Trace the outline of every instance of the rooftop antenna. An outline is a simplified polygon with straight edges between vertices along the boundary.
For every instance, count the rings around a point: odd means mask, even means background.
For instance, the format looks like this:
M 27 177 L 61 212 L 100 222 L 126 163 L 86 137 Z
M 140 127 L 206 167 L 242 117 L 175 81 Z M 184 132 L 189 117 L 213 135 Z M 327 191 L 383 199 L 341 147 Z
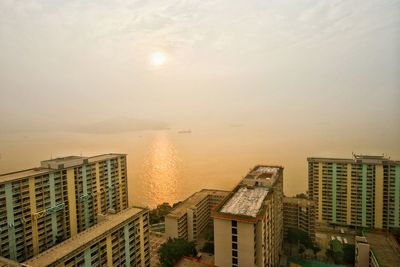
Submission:
M 51 161 L 53 159 L 52 152 L 51 153 Z

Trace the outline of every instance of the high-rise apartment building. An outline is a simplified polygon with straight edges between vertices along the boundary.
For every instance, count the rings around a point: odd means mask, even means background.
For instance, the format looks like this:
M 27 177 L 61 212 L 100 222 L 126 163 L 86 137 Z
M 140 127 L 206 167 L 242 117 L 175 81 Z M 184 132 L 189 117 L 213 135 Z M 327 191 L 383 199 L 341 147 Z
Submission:
M 317 222 L 322 222 L 341 225 L 349 225 L 353 226 L 385 229 L 387 228 L 400 226 L 400 161 L 391 160 L 382 156 L 372 156 L 354 155 L 354 159 L 318 158 L 308 158 L 309 182 L 309 197 L 315 201 L 317 206 L 316 215 Z
M 120 154 L 109 154 L 92 157 L 68 157 L 49 160 L 41 162 L 41 167 L 0 175 L 0 256 L 19 261 L 23 261 L 32 257 L 92 226 L 97 223 L 97 215 L 118 212 L 128 207 L 126 163 L 126 155 Z
M 283 235 L 283 168 L 275 166 L 256 166 L 216 208 L 212 214 L 214 225 L 215 265 L 220 267 L 245 266 L 278 266 L 282 247 Z
M 217 190 L 204 189 L 195 193 L 181 203 L 178 204 L 165 218 L 165 233 L 166 237 L 177 238 L 182 238 L 190 241 L 197 240 L 198 236 L 205 228 L 211 220 L 211 210 L 228 195 L 229 191 Z
M 131 207 L 116 214 L 112 214 L 105 216 L 99 223 L 85 231 L 67 240 L 24 262 L 24 266 L 35 267 L 47 266 L 51 267 L 60 266 L 70 267 L 75 266 L 127 266 L 150 267 L 150 262 L 149 225 L 148 210 L 140 208 Z
M 302 198 L 290 197 L 283 197 L 283 207 L 284 229 L 284 237 L 287 238 L 287 232 L 289 228 L 294 228 L 299 229 L 307 233 L 311 240 L 315 242 L 315 205 L 314 201 Z

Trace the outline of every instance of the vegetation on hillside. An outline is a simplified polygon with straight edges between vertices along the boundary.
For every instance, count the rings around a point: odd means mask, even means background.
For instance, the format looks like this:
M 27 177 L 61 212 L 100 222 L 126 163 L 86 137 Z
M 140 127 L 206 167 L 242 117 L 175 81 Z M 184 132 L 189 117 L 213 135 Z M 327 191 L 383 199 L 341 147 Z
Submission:
M 160 263 L 162 267 L 171 267 L 183 256 L 197 256 L 196 246 L 193 241 L 188 241 L 184 239 L 173 238 L 173 239 L 169 238 L 165 243 L 161 245 L 158 251 L 159 259 Z
M 150 224 L 155 224 L 160 223 L 165 221 L 165 215 L 166 215 L 170 212 L 172 208 L 169 204 L 165 202 L 165 203 L 158 205 L 157 208 L 150 210 L 149 215 L 150 220 Z

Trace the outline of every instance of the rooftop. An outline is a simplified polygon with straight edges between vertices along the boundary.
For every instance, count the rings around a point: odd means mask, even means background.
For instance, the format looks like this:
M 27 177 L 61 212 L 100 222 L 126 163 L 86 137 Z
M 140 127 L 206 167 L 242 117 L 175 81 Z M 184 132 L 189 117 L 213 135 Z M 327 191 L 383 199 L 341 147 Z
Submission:
M 51 171 L 51 170 L 58 169 L 59 164 L 64 164 L 64 168 L 69 167 L 75 166 L 83 164 L 83 159 L 87 159 L 89 163 L 105 160 L 121 156 L 126 154 L 115 154 L 111 153 L 109 154 L 98 155 L 92 157 L 70 156 L 64 157 L 47 160 L 41 162 L 41 167 L 33 168 L 4 174 L 0 174 L 0 182 L 7 182 L 11 180 L 15 180 L 23 178 L 45 174 Z
M 130 219 L 134 216 L 144 211 L 145 210 L 141 208 L 131 207 L 117 214 L 104 216 L 103 220 L 97 224 L 93 226 L 81 233 L 55 246 L 32 258 L 23 263 L 30 266 L 40 267 L 43 266 L 47 266 L 53 263 L 62 258 L 67 256 L 83 247 L 95 242 L 97 238 L 104 236 L 111 232 L 117 227 L 121 224 Z
M 327 162 L 348 163 L 356 163 L 354 162 L 372 164 L 393 163 L 398 164 L 400 163 L 400 161 L 392 160 L 388 157 L 384 155 L 363 155 L 353 154 L 353 158 L 333 158 L 325 157 L 327 158 L 321 157 L 310 157 L 306 159 L 309 161 L 316 161 Z
M 393 235 L 384 233 L 373 233 L 371 232 L 366 235 L 369 244 L 370 244 L 371 249 L 375 255 L 381 267 L 400 266 L 400 247 Z
M 51 169 L 39 167 L 37 168 L 35 168 L 13 172 L 4 174 L 0 174 L 0 182 L 7 182 L 11 180 L 15 180 L 23 178 L 32 176 L 36 176 L 48 173 Z
M 18 267 L 23 266 L 18 263 L 18 262 L 2 257 L 0 257 L 0 267 Z
M 191 208 L 195 208 L 196 205 L 206 197 L 209 195 L 218 195 L 224 197 L 228 195 L 229 191 L 220 190 L 208 189 L 204 189 L 200 191 L 193 194 L 185 200 L 172 209 L 168 215 L 167 214 L 168 217 L 179 218 L 187 212 L 187 209 Z
M 258 187 L 250 188 L 243 186 L 238 189 L 225 203 L 220 210 L 221 213 L 226 213 L 234 215 L 241 215 L 245 216 L 256 217 L 259 213 L 262 207 L 263 202 L 269 191 L 269 189 L 265 187 Z
M 184 256 L 173 266 L 178 267 L 203 267 L 216 266 L 209 262 L 191 257 L 185 256 Z
M 304 198 L 290 197 L 284 197 L 283 200 L 284 205 L 285 203 L 289 204 L 298 205 L 302 207 L 312 206 L 316 204 L 315 203 L 313 200 L 306 199 Z
M 228 196 L 212 213 L 212 217 L 216 218 L 240 220 L 246 222 L 254 222 L 260 219 L 258 216 L 262 214 L 265 210 L 264 200 L 272 190 L 276 182 L 281 175 L 284 167 L 278 166 L 257 165 L 252 169 L 249 172 Z
M 282 170 L 282 167 L 278 166 L 269 166 L 259 165 L 255 167 L 242 179 L 241 184 L 249 186 L 262 186 L 271 187 L 279 176 L 280 170 Z

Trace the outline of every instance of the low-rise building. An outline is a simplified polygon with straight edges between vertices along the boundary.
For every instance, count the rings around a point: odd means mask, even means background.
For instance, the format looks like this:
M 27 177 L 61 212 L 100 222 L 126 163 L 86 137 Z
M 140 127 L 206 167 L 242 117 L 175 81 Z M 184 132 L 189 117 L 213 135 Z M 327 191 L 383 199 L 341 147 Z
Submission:
M 315 203 L 314 201 L 302 198 L 290 197 L 284 197 L 283 200 L 284 236 L 286 239 L 287 235 L 288 228 L 296 228 L 306 232 L 312 241 L 315 242 Z
M 170 213 L 165 218 L 165 231 L 166 237 L 177 238 L 182 238 L 190 241 L 197 240 L 198 236 L 211 221 L 210 215 L 213 208 L 228 195 L 229 191 L 218 190 L 204 189 L 195 193 L 172 209 Z
M 400 247 L 393 235 L 389 233 L 378 232 L 374 232 L 368 233 L 364 236 L 356 236 L 355 241 L 355 267 L 379 267 L 400 266 Z
M 140 208 L 132 207 L 115 214 L 104 216 L 99 223 L 85 231 L 53 247 L 23 263 L 26 266 L 39 267 L 50 266 L 139 266 L 146 267 L 150 266 L 149 220 L 148 215 L 148 210 Z

